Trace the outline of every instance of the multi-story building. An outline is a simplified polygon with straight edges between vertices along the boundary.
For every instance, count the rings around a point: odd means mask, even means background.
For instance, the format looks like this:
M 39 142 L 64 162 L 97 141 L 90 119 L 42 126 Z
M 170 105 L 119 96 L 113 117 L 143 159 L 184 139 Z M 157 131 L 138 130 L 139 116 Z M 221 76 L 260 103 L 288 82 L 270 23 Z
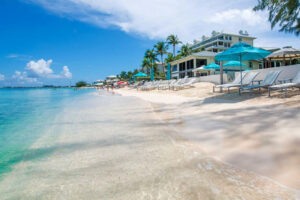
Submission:
M 249 36 L 250 35 L 246 32 L 240 31 L 239 34 L 223 33 L 217 33 L 215 34 L 211 37 L 199 42 L 198 41 L 194 42 L 195 43 L 190 46 L 193 51 L 198 50 L 202 50 L 216 52 L 216 53 L 221 52 L 229 48 L 233 45 L 237 43 L 247 43 L 253 46 L 253 41 L 257 38 Z

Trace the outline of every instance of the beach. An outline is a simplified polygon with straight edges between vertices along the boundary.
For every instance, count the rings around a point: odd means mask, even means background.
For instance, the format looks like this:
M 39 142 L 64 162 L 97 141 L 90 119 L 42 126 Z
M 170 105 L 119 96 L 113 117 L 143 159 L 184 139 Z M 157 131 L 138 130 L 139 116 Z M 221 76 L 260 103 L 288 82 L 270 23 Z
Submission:
M 299 108 L 285 103 L 281 105 L 267 103 L 258 105 L 215 98 L 207 99 L 163 91 L 142 92 L 131 89 L 120 89 L 113 92 L 93 91 L 69 102 L 56 116 L 42 135 L 30 147 L 20 162 L 13 166 L 12 171 L 6 174 L 0 182 L 1 199 L 205 199 L 299 199 L 299 147 L 299 133 L 295 132 L 299 125 Z
M 225 162 L 246 170 L 269 177 L 285 185 L 298 189 L 300 188 L 300 172 L 297 166 L 300 164 L 300 151 L 299 147 L 300 141 L 299 125 L 298 122 L 300 118 L 300 103 L 299 90 L 297 89 L 290 91 L 291 96 L 285 99 L 283 93 L 274 93 L 273 98 L 267 98 L 266 92 L 262 93 L 246 94 L 239 96 L 236 91 L 229 93 L 212 93 L 212 83 L 196 83 L 193 88 L 178 91 L 166 90 L 140 91 L 129 89 L 124 89 L 117 91 L 121 94 L 127 96 L 134 96 L 152 102 L 155 109 L 165 122 L 176 126 L 178 133 L 193 143 L 197 144 L 208 154 Z

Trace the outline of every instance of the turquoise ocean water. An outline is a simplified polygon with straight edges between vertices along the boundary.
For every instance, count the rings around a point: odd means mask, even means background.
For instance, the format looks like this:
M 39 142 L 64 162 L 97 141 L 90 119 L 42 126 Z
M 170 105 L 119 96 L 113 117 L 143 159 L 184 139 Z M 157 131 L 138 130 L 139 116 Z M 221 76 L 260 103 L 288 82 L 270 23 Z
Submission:
M 6 173 L 11 171 L 13 166 L 21 161 L 27 155 L 29 147 L 39 138 L 41 137 L 49 125 L 64 107 L 71 101 L 95 90 L 80 90 L 76 91 L 73 89 L 0 89 L 0 180 Z

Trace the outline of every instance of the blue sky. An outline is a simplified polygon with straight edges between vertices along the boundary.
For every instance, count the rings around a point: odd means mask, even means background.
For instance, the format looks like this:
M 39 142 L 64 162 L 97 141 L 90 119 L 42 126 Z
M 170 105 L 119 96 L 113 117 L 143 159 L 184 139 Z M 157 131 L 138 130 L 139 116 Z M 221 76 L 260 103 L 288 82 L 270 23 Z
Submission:
M 256 0 L 233 0 L 225 1 L 217 0 L 210 2 L 199 0 L 190 0 L 188 4 L 183 0 L 172 1 L 168 0 L 154 0 L 150 1 L 132 0 L 7 0 L 0 0 L 0 85 L 31 85 L 54 84 L 70 84 L 79 80 L 92 81 L 104 78 L 108 75 L 117 74 L 123 70 L 127 71 L 139 67 L 145 50 L 152 47 L 157 41 L 165 39 L 167 35 L 174 33 L 178 35 L 183 42 L 191 42 L 195 39 L 200 39 L 202 35 L 209 35 L 212 30 L 231 32 L 237 33 L 240 29 L 246 30 L 252 35 L 259 38 L 255 41 L 255 46 L 270 46 L 281 47 L 289 44 L 299 49 L 300 45 L 299 39 L 291 34 L 278 33 L 276 29 L 271 31 L 265 12 L 254 13 L 250 9 L 256 4 Z

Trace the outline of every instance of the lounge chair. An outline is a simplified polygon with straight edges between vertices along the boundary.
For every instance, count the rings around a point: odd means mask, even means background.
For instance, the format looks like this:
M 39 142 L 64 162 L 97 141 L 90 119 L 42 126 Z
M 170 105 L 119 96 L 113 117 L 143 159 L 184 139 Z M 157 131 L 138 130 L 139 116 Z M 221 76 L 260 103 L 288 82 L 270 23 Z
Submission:
M 275 90 L 279 90 L 277 89 L 283 90 L 284 88 L 285 92 L 285 97 L 287 97 L 287 88 L 289 88 L 298 87 L 300 90 L 300 71 L 298 71 L 298 72 L 294 78 L 292 79 L 290 83 L 286 83 L 285 81 L 287 80 L 282 80 L 281 82 L 283 83 L 276 85 L 275 85 L 268 87 L 268 97 L 272 96 L 271 95 L 271 91 L 272 89 Z
M 239 74 L 232 83 L 225 84 L 219 85 L 213 87 L 213 92 L 215 92 L 215 88 L 221 88 L 219 89 L 227 88 L 229 94 L 230 92 L 230 88 L 235 87 L 239 87 L 246 86 L 252 84 L 254 80 L 259 73 L 260 72 L 253 72 L 249 71 L 251 72 L 242 73 L 242 85 L 241 82 L 241 76 L 240 72 Z
M 174 89 L 179 90 L 177 89 L 181 89 L 187 87 L 191 87 L 193 83 L 194 84 L 197 80 L 197 78 L 190 78 L 187 82 L 180 84 L 179 84 L 175 86 L 174 85 Z
M 182 79 L 180 79 L 169 87 L 169 89 L 173 89 L 174 91 L 175 87 L 176 87 L 187 82 L 188 78 L 187 76 Z
M 281 70 L 279 71 L 272 71 L 268 72 L 268 73 L 262 82 L 258 81 L 260 83 L 253 85 L 243 86 L 239 88 L 239 95 L 241 95 L 241 92 L 244 90 L 249 90 L 252 94 L 253 89 L 257 89 L 258 88 L 260 92 L 261 87 L 262 88 L 268 88 L 268 87 L 273 85 L 281 72 Z

